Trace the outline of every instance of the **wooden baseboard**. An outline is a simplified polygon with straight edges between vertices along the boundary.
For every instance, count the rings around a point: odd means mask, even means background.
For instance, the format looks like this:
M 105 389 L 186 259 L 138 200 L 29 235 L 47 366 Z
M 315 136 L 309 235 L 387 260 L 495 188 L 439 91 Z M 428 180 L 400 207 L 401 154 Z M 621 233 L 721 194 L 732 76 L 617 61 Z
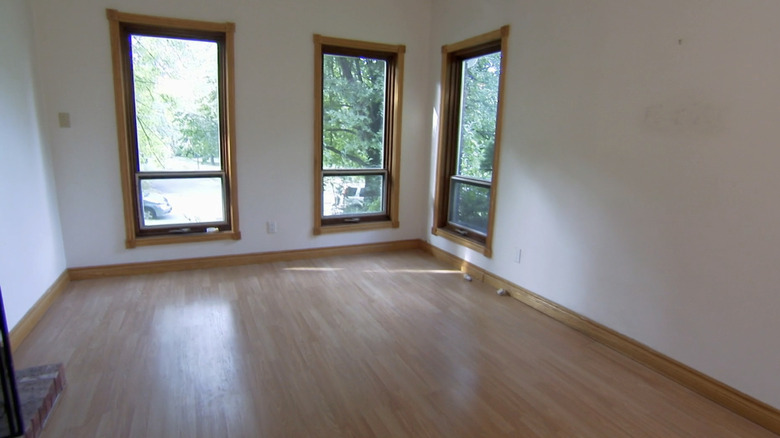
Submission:
M 479 280 L 496 288 L 502 288 L 508 291 L 512 297 L 607 346 L 664 375 L 674 381 L 775 433 L 780 434 L 780 410 L 739 391 L 626 336 L 527 290 L 511 282 L 427 243 L 423 242 L 421 248 L 440 260 L 468 274 L 475 280 Z
M 399 250 L 422 249 L 442 261 L 493 287 L 506 289 L 512 297 L 656 371 L 682 385 L 775 433 L 780 434 L 780 411 L 638 342 L 626 336 L 542 297 L 492 273 L 420 240 L 411 240 L 333 247 L 200 258 L 91 267 L 73 268 L 63 273 L 22 319 L 10 332 L 12 347 L 18 346 L 30 332 L 54 300 L 65 288 L 70 281 L 96 278 L 235 266 L 260 263 L 299 260 L 303 259 Z
M 11 329 L 9 334 L 12 352 L 19 346 L 30 333 L 40 320 L 54 301 L 65 289 L 70 281 L 67 269 L 57 278 L 53 284 L 36 302 L 13 328 Z
M 110 277 L 192 270 L 219 267 L 227 267 L 272 262 L 288 261 L 323 257 L 349 255 L 377 252 L 417 249 L 421 248 L 422 241 L 415 239 L 414 240 L 396 241 L 355 245 L 284 251 L 185 259 L 137 263 L 100 266 L 72 268 L 68 271 L 71 280 L 79 280 Z

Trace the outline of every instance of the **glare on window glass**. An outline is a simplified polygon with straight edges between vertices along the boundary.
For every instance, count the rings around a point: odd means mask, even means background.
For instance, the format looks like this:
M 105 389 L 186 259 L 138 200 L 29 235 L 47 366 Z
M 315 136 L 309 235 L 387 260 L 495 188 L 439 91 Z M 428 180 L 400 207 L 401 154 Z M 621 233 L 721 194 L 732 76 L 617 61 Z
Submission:
M 384 211 L 384 175 L 368 175 L 366 176 L 327 176 L 323 178 L 323 191 L 322 195 L 323 217 L 334 216 L 368 214 L 380 213 Z
M 224 209 L 224 191 L 222 179 L 218 177 L 200 177 L 198 178 L 165 178 L 143 179 L 140 184 L 142 215 L 142 226 L 147 228 L 161 226 L 183 226 L 210 223 L 220 223 L 225 221 L 226 217 Z

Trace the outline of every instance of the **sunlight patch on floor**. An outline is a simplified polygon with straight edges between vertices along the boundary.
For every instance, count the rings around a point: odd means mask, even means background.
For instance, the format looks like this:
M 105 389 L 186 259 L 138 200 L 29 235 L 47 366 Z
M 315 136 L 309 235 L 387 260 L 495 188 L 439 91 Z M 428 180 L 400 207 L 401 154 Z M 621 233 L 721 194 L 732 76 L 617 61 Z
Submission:
M 447 270 L 425 269 L 395 269 L 391 270 L 365 270 L 362 272 L 369 273 L 381 273 L 385 272 L 392 273 L 414 273 L 437 274 L 461 274 L 461 272 L 456 270 Z
M 283 271 L 312 271 L 329 272 L 342 271 L 344 268 L 321 267 L 295 267 L 291 268 L 284 268 Z

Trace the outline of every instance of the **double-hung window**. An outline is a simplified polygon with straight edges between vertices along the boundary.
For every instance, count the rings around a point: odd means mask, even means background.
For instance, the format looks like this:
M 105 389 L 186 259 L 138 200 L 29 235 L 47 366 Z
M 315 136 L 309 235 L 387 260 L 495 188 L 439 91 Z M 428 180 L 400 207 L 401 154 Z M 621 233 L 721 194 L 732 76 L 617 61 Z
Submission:
M 496 31 L 443 47 L 442 78 L 442 101 L 440 111 L 440 129 L 433 233 L 452 240 L 490 256 L 492 252 L 491 246 L 501 132 L 501 98 L 503 91 L 506 45 L 509 28 L 504 27 Z
M 404 46 L 381 44 L 333 38 L 315 35 L 315 219 L 314 234 L 385 227 L 398 227 L 399 165 Z
M 239 238 L 234 164 L 233 43 L 234 24 L 172 19 L 122 13 L 108 9 L 111 34 L 117 119 L 127 247 L 142 245 Z

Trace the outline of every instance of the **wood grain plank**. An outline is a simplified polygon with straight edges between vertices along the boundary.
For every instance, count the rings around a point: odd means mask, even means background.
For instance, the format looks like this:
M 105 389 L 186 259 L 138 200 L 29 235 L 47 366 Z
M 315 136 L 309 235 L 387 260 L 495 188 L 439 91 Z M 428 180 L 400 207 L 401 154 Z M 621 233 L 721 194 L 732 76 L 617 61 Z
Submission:
M 518 301 L 497 296 L 489 284 L 463 281 L 461 272 L 417 249 L 373 254 L 339 255 L 330 257 L 75 281 L 60 295 L 15 354 L 18 367 L 63 361 L 69 385 L 44 429 L 43 438 L 66 436 L 186 437 L 403 437 L 502 436 L 545 437 L 771 437 L 776 435 Z

